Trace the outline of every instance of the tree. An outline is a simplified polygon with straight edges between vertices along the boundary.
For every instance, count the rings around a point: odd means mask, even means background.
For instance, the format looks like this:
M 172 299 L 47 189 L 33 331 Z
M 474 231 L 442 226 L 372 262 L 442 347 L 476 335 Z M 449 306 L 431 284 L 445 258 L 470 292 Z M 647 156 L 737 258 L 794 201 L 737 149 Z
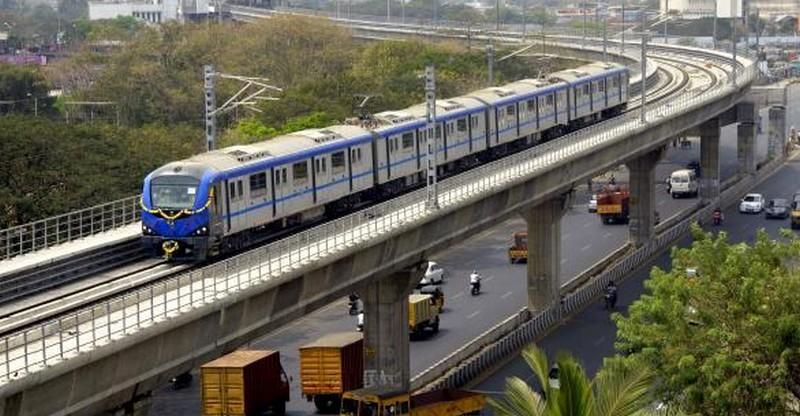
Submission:
M 34 105 L 38 105 L 38 111 L 46 111 L 52 104 L 52 99 L 48 97 L 49 86 L 44 77 L 39 71 L 38 67 L 26 67 L 0 63 L 0 99 L 16 102 L 14 106 L 14 110 L 18 110 L 22 109 L 29 113 L 34 114 Z
M 695 240 L 690 248 L 673 248 L 671 271 L 654 268 L 645 286 L 650 291 L 630 306 L 629 317 L 613 316 L 618 328 L 617 349 L 628 356 L 618 359 L 625 362 L 646 362 L 660 376 L 660 396 L 690 411 L 710 415 L 766 415 L 787 414 L 800 401 L 800 299 L 797 295 L 800 291 L 800 239 L 786 231 L 782 240 L 772 240 L 762 229 L 752 245 L 730 243 L 724 231 L 715 236 L 695 226 L 692 231 Z
M 489 399 L 489 403 L 500 416 L 537 416 L 541 415 L 554 416 L 615 416 L 638 415 L 646 410 L 650 398 L 648 393 L 654 380 L 653 373 L 644 367 L 625 367 L 619 364 L 610 364 L 591 382 L 580 364 L 571 356 L 560 354 L 557 359 L 559 388 L 555 388 L 549 381 L 550 366 L 544 352 L 533 345 L 523 350 L 522 356 L 534 373 L 544 393 L 544 398 L 523 380 L 517 377 L 511 377 L 507 381 L 504 397 L 499 400 Z

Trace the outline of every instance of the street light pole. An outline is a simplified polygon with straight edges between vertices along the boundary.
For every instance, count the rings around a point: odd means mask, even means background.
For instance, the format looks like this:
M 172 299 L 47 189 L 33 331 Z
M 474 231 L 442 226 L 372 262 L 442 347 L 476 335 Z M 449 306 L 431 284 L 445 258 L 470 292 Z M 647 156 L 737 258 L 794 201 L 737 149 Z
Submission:
M 214 115 L 216 108 L 214 88 L 214 70 L 213 65 L 204 65 L 204 82 L 205 104 L 205 132 L 207 144 L 207 150 L 211 151 L 215 149 L 216 128 L 216 118 Z
M 581 7 L 583 18 L 583 31 L 582 44 L 582 48 L 585 48 L 586 44 L 587 30 L 587 23 L 586 6 L 586 2 L 583 2 Z
M 425 73 L 426 116 L 426 142 L 427 146 L 426 159 L 426 167 L 427 177 L 426 188 L 427 192 L 426 207 L 429 210 L 434 210 L 439 208 L 438 199 L 437 174 L 437 168 L 438 138 L 436 124 L 436 113 L 435 70 L 433 65 L 427 65 Z
M 717 44 L 717 21 L 718 7 L 717 0 L 715 0 L 714 3 L 713 27 L 712 32 L 712 38 L 713 48 L 716 49 L 718 45 Z
M 625 49 L 625 32 L 626 28 L 625 21 L 625 0 L 621 0 L 621 7 L 622 23 L 621 40 L 621 44 L 620 53 L 624 55 Z
M 668 24 L 669 4 L 669 0 L 665 0 L 664 22 L 664 44 L 666 45 L 668 42 Z
M 607 57 L 607 29 L 608 13 L 608 9 L 606 8 L 603 19 L 603 60 L 604 62 L 608 62 Z
M 386 9 L 387 23 L 390 23 L 391 21 L 391 6 L 390 4 L 391 0 L 387 0 L 386 5 Z
M 500 0 L 496 0 L 496 31 L 499 31 L 500 29 Z
M 493 85 L 493 75 L 494 53 L 494 48 L 492 44 L 486 46 L 487 61 L 488 75 L 488 85 L 491 86 Z
M 644 29 L 646 26 L 646 20 L 645 13 L 642 12 L 641 17 L 642 26 L 641 43 L 641 107 L 640 118 L 642 123 L 646 123 L 646 95 L 647 97 L 646 88 L 646 69 L 647 65 L 646 60 L 647 39 L 648 35 Z

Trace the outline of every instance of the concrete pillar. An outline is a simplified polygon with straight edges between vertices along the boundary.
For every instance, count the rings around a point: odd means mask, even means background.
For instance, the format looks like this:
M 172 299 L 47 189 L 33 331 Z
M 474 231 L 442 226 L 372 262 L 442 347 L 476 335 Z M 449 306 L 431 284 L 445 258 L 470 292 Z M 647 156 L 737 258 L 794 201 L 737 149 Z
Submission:
M 408 319 L 408 296 L 424 274 L 420 267 L 415 268 L 397 272 L 385 278 L 367 284 L 362 297 L 364 305 L 364 386 L 396 391 L 408 391 L 410 386 L 409 334 Z
M 700 189 L 700 194 L 702 201 L 708 202 L 718 197 L 720 192 L 720 162 L 719 158 L 720 128 L 719 120 L 715 118 L 705 122 L 700 125 L 701 146 L 700 159 L 701 168 Z
M 739 123 L 737 130 L 737 155 L 739 171 L 739 176 L 750 175 L 756 173 L 755 154 L 755 147 L 756 127 L 755 123 L 756 117 L 756 108 L 753 102 L 742 102 L 737 105 L 737 116 Z
M 560 257 L 561 240 L 560 223 L 567 206 L 567 196 L 560 196 L 523 210 L 521 214 L 527 223 L 528 241 L 527 281 L 528 299 L 528 309 L 532 312 L 540 311 L 559 301 L 560 279 L 559 281 L 561 255 Z
M 629 241 L 636 247 L 646 244 L 654 235 L 656 205 L 655 200 L 655 190 L 656 186 L 655 169 L 664 152 L 662 148 L 646 154 L 625 163 L 629 170 L 630 194 L 629 217 Z
M 769 109 L 768 143 L 768 158 L 771 159 L 782 156 L 783 154 L 786 143 L 786 139 L 787 135 L 786 130 L 786 109 L 782 106 L 774 106 Z

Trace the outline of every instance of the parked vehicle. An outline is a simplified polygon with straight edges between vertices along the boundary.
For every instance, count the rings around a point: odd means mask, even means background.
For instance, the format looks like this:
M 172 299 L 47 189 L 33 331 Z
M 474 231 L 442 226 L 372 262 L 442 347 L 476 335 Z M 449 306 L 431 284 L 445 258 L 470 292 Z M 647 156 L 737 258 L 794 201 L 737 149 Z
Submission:
M 760 213 L 763 209 L 764 199 L 762 195 L 757 193 L 750 193 L 745 195 L 745 197 L 741 199 L 739 206 L 739 213 Z
M 607 185 L 598 195 L 598 201 L 597 212 L 600 216 L 603 224 L 620 223 L 627 223 L 629 219 L 629 203 L 630 195 L 627 188 L 614 185 Z
M 313 401 L 320 413 L 338 413 L 340 409 L 342 394 L 346 391 L 363 388 L 363 335 L 359 333 L 345 332 L 326 335 L 311 343 L 299 348 L 299 355 L 300 367 L 299 372 L 302 396 L 309 401 Z
M 421 335 L 428 329 L 437 334 L 439 330 L 439 311 L 432 296 L 427 294 L 410 294 L 409 298 L 408 317 L 409 331 L 412 336 L 417 336 Z
M 201 378 L 202 416 L 248 416 L 270 412 L 277 415 L 285 415 L 285 405 L 289 400 L 289 381 L 281 365 L 279 351 L 238 350 L 210 362 L 201 367 Z
M 509 262 L 512 264 L 520 262 L 527 262 L 527 231 L 521 231 L 519 232 L 515 232 L 512 236 L 512 241 L 511 245 L 508 250 Z
M 426 285 L 434 285 L 443 283 L 444 277 L 444 269 L 439 265 L 435 262 L 429 261 L 426 269 L 424 277 L 419 281 L 418 288 Z
M 792 197 L 791 208 L 791 229 L 800 228 L 800 192 L 796 192 Z
M 769 200 L 764 211 L 765 211 L 765 218 L 770 219 L 770 218 L 783 219 L 789 218 L 791 209 L 790 206 L 789 201 L 785 199 L 778 198 Z
M 692 160 L 694 161 L 690 161 L 686 166 L 686 169 L 692 170 L 694 171 L 697 178 L 700 178 L 702 174 L 701 169 L 701 165 L 699 161 L 696 160 Z
M 673 172 L 670 176 L 670 193 L 673 198 L 684 197 L 682 196 L 696 197 L 698 193 L 698 188 L 697 173 L 691 169 L 681 169 Z
M 388 391 L 377 388 L 366 388 L 344 393 L 341 416 L 382 416 L 386 415 L 399 416 L 407 415 L 416 416 L 454 416 L 479 414 L 487 402 L 482 393 L 446 389 L 414 394 L 407 392 Z

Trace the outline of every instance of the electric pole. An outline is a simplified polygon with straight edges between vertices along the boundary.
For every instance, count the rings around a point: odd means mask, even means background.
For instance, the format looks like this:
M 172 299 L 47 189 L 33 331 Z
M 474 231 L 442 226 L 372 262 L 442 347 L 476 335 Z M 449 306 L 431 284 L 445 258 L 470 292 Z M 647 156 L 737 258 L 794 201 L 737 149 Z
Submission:
M 429 210 L 434 210 L 439 208 L 438 200 L 437 169 L 438 138 L 436 122 L 436 101 L 435 70 L 433 65 L 427 65 L 425 73 L 426 116 L 426 142 L 427 146 L 426 159 L 426 165 L 427 179 L 426 188 L 427 192 L 426 207 Z

